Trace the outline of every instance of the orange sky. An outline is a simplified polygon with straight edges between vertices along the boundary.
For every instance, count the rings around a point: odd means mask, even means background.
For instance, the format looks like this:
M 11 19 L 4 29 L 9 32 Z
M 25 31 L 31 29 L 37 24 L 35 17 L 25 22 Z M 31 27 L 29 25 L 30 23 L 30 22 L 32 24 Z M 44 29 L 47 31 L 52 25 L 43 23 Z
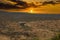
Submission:
M 38 2 L 49 1 L 58 1 L 56 0 L 24 0 L 22 1 L 31 2 Z
M 31 13 L 43 14 L 60 14 L 60 4 L 53 5 L 49 4 L 48 5 L 40 6 L 35 8 L 31 7 L 24 9 L 21 10 L 19 9 L 8 10 L 4 10 L 4 11 L 13 12 L 27 12 L 33 14 Z M 26 1 L 28 0 L 24 0 Z M 12 4 L 13 4 L 13 3 L 12 2 Z
M 4 11 L 13 12 L 24 12 L 33 13 L 44 14 L 60 14 L 60 4 L 53 5 L 49 4 L 50 5 L 41 6 L 36 8 L 30 7 L 26 9 L 21 9 L 23 10 L 17 9 L 10 10 L 6 10 Z M 32 12 L 31 11 L 32 9 Z

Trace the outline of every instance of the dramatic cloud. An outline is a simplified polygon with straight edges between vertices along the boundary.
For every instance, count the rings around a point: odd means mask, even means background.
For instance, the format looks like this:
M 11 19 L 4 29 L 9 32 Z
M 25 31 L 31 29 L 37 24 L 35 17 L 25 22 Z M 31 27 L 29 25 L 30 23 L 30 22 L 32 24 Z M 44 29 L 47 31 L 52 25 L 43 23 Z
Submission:
M 26 2 L 22 1 L 18 0 L 20 1 L 12 0 L 11 1 L 18 3 L 15 5 L 19 5 L 24 7 L 25 8 L 29 7 L 28 6 L 28 4 Z
M 59 4 L 53 1 L 45 1 L 41 4 L 43 5 L 52 4 L 52 5 Z
M 2 2 L 4 1 L 0 1 L 0 9 L 13 9 L 18 8 L 22 9 L 27 8 L 28 4 L 26 2 L 22 1 L 10 0 L 10 4 L 9 1 L 4 2 L 6 1 Z M 12 2 L 13 2 L 13 3 L 12 4 Z
M 24 1 L 18 0 L 0 0 L 0 9 L 24 9 L 30 7 L 36 7 L 34 8 L 41 6 L 43 6 L 49 4 L 56 5 L 54 4 L 59 4 L 60 2 L 59 0 L 55 1 L 50 1 L 38 2 L 43 4 L 35 5 L 38 3 L 35 4 L 34 2 L 28 3 Z

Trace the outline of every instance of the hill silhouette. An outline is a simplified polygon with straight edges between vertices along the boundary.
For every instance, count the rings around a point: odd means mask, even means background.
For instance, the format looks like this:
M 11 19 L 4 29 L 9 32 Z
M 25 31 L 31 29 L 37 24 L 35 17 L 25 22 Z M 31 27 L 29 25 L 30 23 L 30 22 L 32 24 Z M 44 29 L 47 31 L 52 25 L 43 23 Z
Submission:
M 60 19 L 60 15 L 58 14 L 33 14 L 21 12 L 16 13 L 18 12 L 2 12 L 1 10 L 0 14 L 0 18 L 2 18 L 2 15 L 4 20 L 8 19 L 6 20 L 10 19 L 8 20 L 27 20 L 25 21 L 34 20 L 32 21 L 37 20 L 52 20 L 56 19 L 54 20 Z M 7 19 L 5 19 L 5 18 L 6 18 Z

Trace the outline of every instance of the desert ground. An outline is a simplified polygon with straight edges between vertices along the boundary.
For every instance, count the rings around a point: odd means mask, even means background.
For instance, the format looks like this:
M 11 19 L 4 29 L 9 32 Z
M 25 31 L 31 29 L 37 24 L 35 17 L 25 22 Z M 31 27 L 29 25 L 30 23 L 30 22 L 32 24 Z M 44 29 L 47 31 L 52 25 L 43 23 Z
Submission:
M 31 16 L 24 14 L 21 15 L 21 14 L 15 14 L 13 13 L 13 14 L 11 13 L 12 14 L 2 13 L 0 14 L 0 40 L 60 40 L 60 20 L 58 14 L 56 17 L 55 16 L 51 17 L 51 15 L 50 16 L 47 16 L 46 15 L 41 17 L 41 15 L 38 15 L 38 16 L 37 15 L 34 16 L 34 15 Z M 57 16 L 58 16 L 58 17 Z M 57 17 L 57 18 L 56 17 Z

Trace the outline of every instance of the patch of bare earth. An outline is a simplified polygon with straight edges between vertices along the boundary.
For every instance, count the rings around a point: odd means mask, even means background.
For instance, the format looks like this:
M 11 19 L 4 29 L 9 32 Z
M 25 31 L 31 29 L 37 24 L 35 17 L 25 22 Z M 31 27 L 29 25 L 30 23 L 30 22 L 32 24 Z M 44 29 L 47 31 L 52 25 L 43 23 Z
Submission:
M 36 21 L 24 22 L 25 23 L 21 22 L 21 24 L 19 20 L 19 22 L 12 22 L 8 21 L 4 22 L 0 22 L 0 40 L 48 40 L 55 36 L 56 35 L 60 32 L 60 20 L 39 20 L 41 21 Z

